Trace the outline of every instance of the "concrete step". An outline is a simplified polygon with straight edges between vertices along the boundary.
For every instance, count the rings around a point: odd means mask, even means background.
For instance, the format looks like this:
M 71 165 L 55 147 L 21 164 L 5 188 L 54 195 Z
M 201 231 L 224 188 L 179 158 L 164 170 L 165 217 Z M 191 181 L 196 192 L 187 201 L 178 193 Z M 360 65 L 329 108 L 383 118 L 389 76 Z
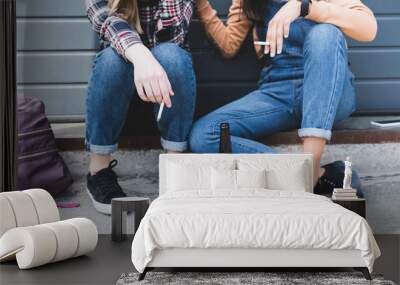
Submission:
M 344 121 L 336 126 L 333 132 L 333 137 L 329 144 L 369 144 L 395 142 L 400 142 L 400 128 L 388 129 L 380 129 L 371 127 L 370 122 L 374 120 L 383 120 L 400 119 L 400 116 L 382 116 L 376 117 L 366 116 L 364 117 L 352 117 Z M 84 149 L 84 141 L 85 127 L 84 123 L 71 123 L 67 124 L 51 124 L 55 134 L 58 147 L 61 150 L 80 150 Z M 154 134 L 136 135 L 123 134 L 119 142 L 120 148 L 129 150 L 140 149 L 160 149 L 159 135 L 155 132 Z M 297 131 L 293 131 L 281 132 L 277 134 L 259 139 L 259 141 L 271 146 L 284 144 L 289 145 L 302 143 L 297 134 Z

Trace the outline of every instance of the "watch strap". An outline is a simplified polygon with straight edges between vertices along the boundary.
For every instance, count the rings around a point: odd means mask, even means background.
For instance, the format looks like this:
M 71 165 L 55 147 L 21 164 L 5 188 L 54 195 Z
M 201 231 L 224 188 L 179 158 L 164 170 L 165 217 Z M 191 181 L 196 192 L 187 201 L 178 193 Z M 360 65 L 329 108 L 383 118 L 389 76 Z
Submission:
M 302 17 L 306 17 L 309 13 L 310 0 L 301 0 L 301 7 L 300 16 Z

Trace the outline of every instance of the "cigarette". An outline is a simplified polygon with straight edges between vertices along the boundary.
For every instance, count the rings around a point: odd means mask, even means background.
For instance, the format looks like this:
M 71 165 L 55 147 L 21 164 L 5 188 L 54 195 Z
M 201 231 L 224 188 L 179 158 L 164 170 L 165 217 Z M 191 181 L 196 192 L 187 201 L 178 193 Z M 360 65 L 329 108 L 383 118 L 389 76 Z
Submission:
M 270 45 L 270 43 L 265 41 L 254 41 L 254 44 L 257 45 L 261 45 L 266 46 Z
M 162 114 L 164 107 L 164 103 L 163 101 L 160 105 L 160 106 L 157 117 L 157 121 L 158 123 L 161 119 Z

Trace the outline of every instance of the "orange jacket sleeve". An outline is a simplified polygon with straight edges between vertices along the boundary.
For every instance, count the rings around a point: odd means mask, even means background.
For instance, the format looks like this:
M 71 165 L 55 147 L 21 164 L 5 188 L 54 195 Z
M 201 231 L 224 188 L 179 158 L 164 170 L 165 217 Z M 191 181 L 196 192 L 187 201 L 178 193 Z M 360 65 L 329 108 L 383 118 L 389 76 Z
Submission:
M 310 7 L 310 12 L 307 18 L 318 23 L 329 23 L 337 26 L 349 37 L 359 41 L 371 41 L 375 38 L 377 31 L 377 23 L 372 11 L 359 0 L 332 0 L 318 1 L 314 0 Z
M 207 0 L 197 0 L 197 10 L 199 17 L 203 24 L 207 33 L 220 49 L 224 57 L 230 58 L 236 55 L 247 35 L 252 25 L 250 21 L 246 17 L 242 11 L 240 0 L 234 0 L 229 10 L 228 19 L 225 25 L 218 16 L 216 11 L 212 7 Z

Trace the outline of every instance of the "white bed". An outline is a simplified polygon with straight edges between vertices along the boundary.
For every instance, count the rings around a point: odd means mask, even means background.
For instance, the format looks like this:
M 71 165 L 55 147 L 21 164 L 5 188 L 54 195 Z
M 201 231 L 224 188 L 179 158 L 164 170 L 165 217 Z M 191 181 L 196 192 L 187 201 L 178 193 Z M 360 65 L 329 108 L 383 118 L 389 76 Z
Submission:
M 153 202 L 141 223 L 132 243 L 132 261 L 138 271 L 145 274 L 149 268 L 160 267 L 309 267 L 352 267 L 364 269 L 363 273 L 367 278 L 372 270 L 374 260 L 381 254 L 368 224 L 362 217 L 332 202 L 328 198 L 312 194 L 312 160 L 310 155 L 276 155 L 272 154 L 248 155 L 180 154 L 180 155 L 160 155 L 160 197 Z M 262 188 L 256 187 L 260 182 L 261 170 L 265 172 L 266 185 Z M 228 185 L 229 175 L 224 177 L 225 173 L 234 173 L 235 186 Z M 210 175 L 210 166 L 214 172 Z M 198 169 L 194 173 L 191 169 Z

